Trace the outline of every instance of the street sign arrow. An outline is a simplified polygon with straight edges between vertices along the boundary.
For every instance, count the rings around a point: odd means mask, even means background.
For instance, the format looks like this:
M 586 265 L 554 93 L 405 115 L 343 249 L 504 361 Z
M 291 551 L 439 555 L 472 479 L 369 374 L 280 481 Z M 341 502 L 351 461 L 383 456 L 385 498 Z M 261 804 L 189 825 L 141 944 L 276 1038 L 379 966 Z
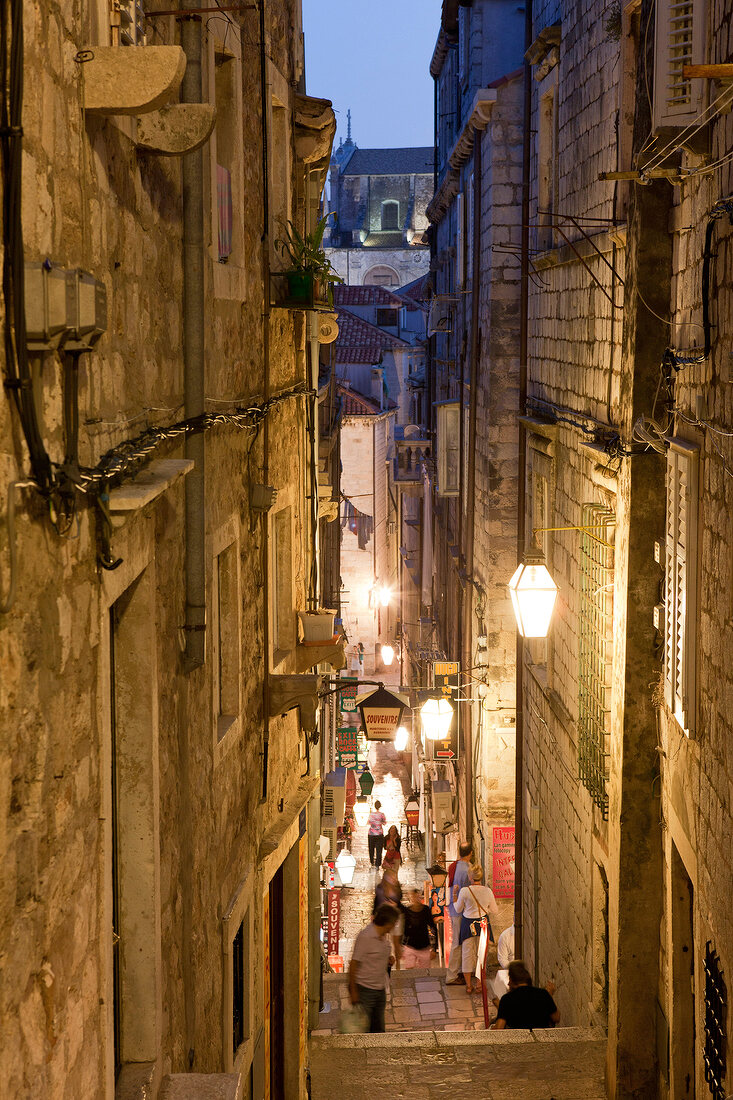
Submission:
M 435 750 L 435 758 L 454 758 L 456 754 L 450 748 L 446 750 Z

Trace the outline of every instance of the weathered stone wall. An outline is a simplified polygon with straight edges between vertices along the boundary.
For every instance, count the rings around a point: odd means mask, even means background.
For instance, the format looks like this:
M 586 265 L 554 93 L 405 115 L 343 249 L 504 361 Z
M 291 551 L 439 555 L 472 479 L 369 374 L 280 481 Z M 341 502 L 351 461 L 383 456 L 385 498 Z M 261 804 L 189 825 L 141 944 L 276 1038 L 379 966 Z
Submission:
M 430 253 L 428 248 L 421 246 L 389 248 L 374 247 L 364 248 L 327 248 L 326 252 L 334 268 L 348 285 L 363 285 L 365 277 L 372 268 L 386 266 L 394 270 L 398 277 L 398 286 L 407 285 L 428 272 L 430 263 Z
M 226 426 L 206 434 L 207 663 L 186 674 L 180 649 L 185 612 L 184 479 L 113 529 L 111 546 L 124 563 L 109 575 L 97 569 L 97 517 L 84 499 L 78 500 L 78 518 L 63 538 L 48 523 L 48 505 L 26 489 L 17 492 L 18 587 L 13 611 L 0 619 L 2 790 L 0 937 L 3 943 L 1 1071 L 6 1095 L 103 1096 L 113 1095 L 110 783 L 110 605 L 122 606 L 142 582 L 151 604 L 138 623 L 140 695 L 151 697 L 150 729 L 157 797 L 149 854 L 156 871 L 158 1009 L 150 1059 L 156 1062 L 156 1080 L 169 1071 L 219 1072 L 232 1064 L 225 1023 L 231 1016 L 222 970 L 224 914 L 246 895 L 252 919 L 249 1030 L 237 1064 L 247 1069 L 264 1015 L 262 894 L 276 866 L 261 867 L 260 845 L 284 819 L 278 805 L 298 817 L 292 802 L 303 767 L 297 711 L 270 723 L 267 797 L 263 795 L 265 571 L 269 569 L 264 520 L 250 515 L 249 480 L 273 484 L 293 510 L 293 601 L 304 608 L 308 559 L 305 399 L 293 398 L 277 407 L 258 436 Z M 108 331 L 81 366 L 80 461 L 91 466 L 110 447 L 154 424 L 170 424 L 183 417 L 181 161 L 138 152 L 128 123 L 81 114 L 83 66 L 74 56 L 87 43 L 73 5 L 25 4 L 24 217 L 26 259 L 88 269 L 106 284 Z M 262 399 L 265 387 L 261 250 L 262 192 L 259 106 L 242 114 L 242 184 L 246 195 L 239 269 L 223 273 L 206 260 L 206 408 L 219 411 Z M 240 699 L 236 722 L 219 737 L 214 596 L 216 555 L 232 540 L 237 544 L 236 653 Z M 270 331 L 270 392 L 305 380 L 303 324 L 275 311 Z M 60 361 L 51 353 L 42 359 L 43 436 L 55 461 L 63 460 Z M 295 79 L 294 3 L 275 0 L 269 6 L 268 53 L 289 84 Z M 27 474 L 27 462 L 15 412 L 7 398 L 0 403 L 0 486 L 5 500 L 10 482 Z M 259 105 L 259 67 L 255 16 L 243 14 L 242 97 Z M 3 592 L 7 591 L 8 531 L 0 527 Z M 207 254 L 212 244 L 211 196 L 207 185 L 204 226 Z M 154 457 L 183 458 L 183 446 L 175 439 Z M 157 21 L 150 43 L 166 43 L 170 22 Z M 223 275 L 236 292 L 220 297 Z M 204 27 L 205 77 L 209 54 L 208 30 Z M 279 671 L 294 670 L 291 656 Z

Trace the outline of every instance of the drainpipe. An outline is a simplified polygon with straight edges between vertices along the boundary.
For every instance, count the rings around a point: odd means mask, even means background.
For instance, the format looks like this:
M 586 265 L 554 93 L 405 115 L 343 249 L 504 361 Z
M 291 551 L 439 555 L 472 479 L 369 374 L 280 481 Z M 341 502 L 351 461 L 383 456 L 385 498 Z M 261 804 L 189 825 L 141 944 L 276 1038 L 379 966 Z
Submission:
M 471 587 L 467 595 L 467 612 L 464 624 L 464 651 L 466 666 L 472 667 L 472 615 L 475 590 L 473 584 L 474 551 L 475 469 L 475 452 L 477 409 L 477 390 L 479 374 L 479 315 L 481 284 L 481 265 L 480 256 L 481 234 L 481 179 L 482 169 L 481 132 L 476 132 L 474 139 L 473 162 L 473 207 L 474 211 L 472 251 L 473 255 L 472 280 L 470 361 L 470 398 L 469 415 L 466 526 L 466 569 Z M 465 737 L 467 823 L 467 840 L 473 840 L 474 813 L 476 809 L 473 771 L 474 757 L 472 717 L 472 704 L 464 704 L 468 716 Z M 484 836 L 479 824 L 479 835 Z
M 185 417 L 194 417 L 204 412 L 204 257 L 203 226 L 203 151 L 199 149 L 182 157 L 183 221 L 183 352 Z M 194 461 L 194 468 L 185 480 L 185 550 L 186 596 L 184 667 L 188 673 L 205 665 L 206 648 L 205 478 L 205 446 L 203 433 L 186 437 L 185 456 Z M 188 730 L 184 724 L 179 733 L 182 810 L 181 827 L 182 956 L 184 960 L 184 999 L 185 1045 L 189 1070 L 195 1065 L 196 1007 L 196 971 L 194 965 L 194 909 L 192 807 L 194 801 Z M 181 17 L 181 42 L 186 58 L 186 67 L 181 87 L 181 102 L 200 103 L 202 99 L 202 53 L 200 16 L 192 12 Z M 193 6 L 198 0 L 183 0 L 184 5 Z
M 266 46 L 265 38 L 266 18 L 266 0 L 260 0 L 259 9 L 260 92 L 261 100 L 262 202 L 262 214 L 263 222 L 261 242 L 262 257 L 263 317 L 262 335 L 263 347 L 263 390 L 265 403 L 270 397 L 270 379 L 269 362 L 270 354 L 269 215 L 269 177 L 268 94 Z M 263 650 L 264 656 L 262 689 L 263 703 L 262 723 L 263 727 L 261 800 L 265 802 L 268 792 L 268 774 L 270 686 L 269 682 L 270 664 L 269 648 L 270 638 L 269 615 L 269 524 L 266 514 L 262 520 L 262 550 L 261 567 L 263 582 Z M 263 484 L 269 484 L 269 417 L 265 415 L 263 431 Z
M 183 340 L 185 417 L 190 418 L 204 413 L 204 251 L 203 228 L 203 150 L 199 149 L 184 156 L 182 168 L 183 192 Z M 204 666 L 206 653 L 205 481 L 205 445 L 203 432 L 187 437 L 185 453 L 195 464 L 185 483 L 185 521 L 186 525 L 185 554 L 186 580 L 185 665 L 188 671 Z M 202 103 L 202 69 L 201 20 L 199 15 L 192 14 L 181 18 L 181 42 L 186 58 L 186 68 L 181 87 L 181 98 L 184 103 Z M 198 0 L 183 0 L 183 7 L 194 7 Z
M 518 397 L 520 416 L 526 411 L 527 382 L 529 267 L 529 227 L 530 139 L 532 78 L 529 63 L 525 58 L 524 71 L 523 145 L 521 224 L 520 330 L 519 392 Z M 515 957 L 523 958 L 523 918 L 522 901 L 523 879 L 523 639 L 517 630 L 516 665 L 516 730 L 515 793 L 515 898 L 514 913 L 515 935 Z M 520 421 L 518 438 L 517 561 L 521 558 L 525 546 L 526 446 L 524 425 Z M 525 0 L 525 50 L 529 49 L 533 39 L 532 0 Z

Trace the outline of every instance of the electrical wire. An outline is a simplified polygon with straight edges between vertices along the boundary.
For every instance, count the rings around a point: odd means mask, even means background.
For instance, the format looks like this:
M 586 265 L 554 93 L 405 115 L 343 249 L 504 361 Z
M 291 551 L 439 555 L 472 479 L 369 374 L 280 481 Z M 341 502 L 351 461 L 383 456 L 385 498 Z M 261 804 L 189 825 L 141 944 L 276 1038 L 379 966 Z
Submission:
M 727 87 L 685 127 L 660 150 L 654 153 L 649 163 L 640 170 L 640 176 L 642 181 L 649 179 L 649 173 L 660 167 L 664 160 L 672 156 L 677 152 L 711 121 L 715 115 L 721 113 L 733 100 L 733 86 Z M 727 99 L 729 101 L 717 107 L 721 100 Z M 712 111 L 710 118 L 703 117 Z

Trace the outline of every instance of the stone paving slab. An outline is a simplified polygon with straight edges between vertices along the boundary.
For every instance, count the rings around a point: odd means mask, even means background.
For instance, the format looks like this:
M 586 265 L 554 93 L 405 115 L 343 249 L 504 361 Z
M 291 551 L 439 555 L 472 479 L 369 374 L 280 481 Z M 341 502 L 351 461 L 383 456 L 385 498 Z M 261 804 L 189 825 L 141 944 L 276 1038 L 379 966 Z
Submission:
M 310 1061 L 313 1100 L 401 1100 L 408 1097 L 435 1100 L 462 1095 L 474 1100 L 607 1100 L 604 1085 L 605 1035 L 592 1029 L 557 1028 L 548 1040 L 549 1032 L 506 1031 L 389 1033 L 384 1035 L 337 1035 L 311 1038 Z

